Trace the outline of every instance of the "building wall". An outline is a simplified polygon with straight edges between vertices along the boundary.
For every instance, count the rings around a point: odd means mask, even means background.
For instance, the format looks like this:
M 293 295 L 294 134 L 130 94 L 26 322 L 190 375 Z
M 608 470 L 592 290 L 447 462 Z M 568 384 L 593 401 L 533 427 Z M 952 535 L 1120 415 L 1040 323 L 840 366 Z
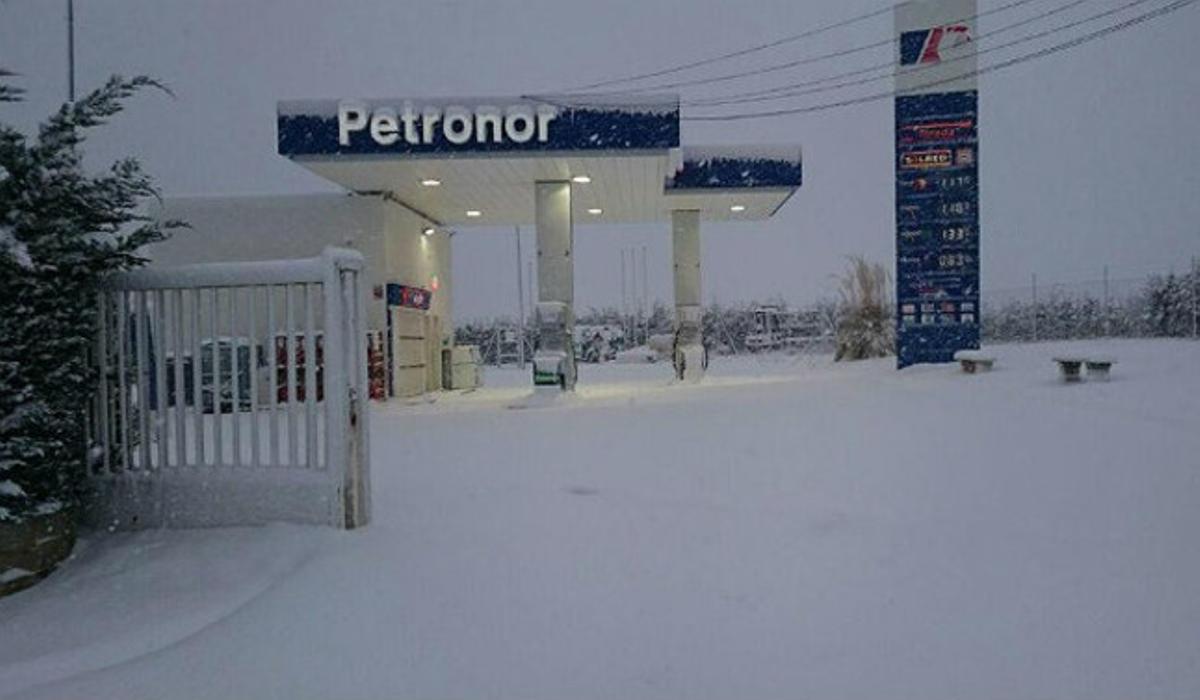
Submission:
M 439 230 L 428 236 L 423 233 L 430 225 L 428 221 L 399 203 L 385 200 L 383 246 L 386 281 L 432 290 L 429 312 L 423 313 L 402 309 L 394 309 L 392 323 L 393 372 L 394 390 L 399 397 L 439 389 L 442 385 L 442 348 L 452 346 L 453 332 L 451 320 L 450 233 Z M 422 337 L 423 341 L 405 340 L 399 336 Z
M 402 205 L 392 202 L 385 202 L 384 215 L 384 253 L 387 281 L 429 289 L 436 283 L 437 288 L 432 295 L 430 313 L 441 321 L 443 336 L 451 333 L 452 286 L 451 281 L 451 236 L 447 231 L 439 230 L 431 236 L 426 236 L 421 232 L 430 225 L 427 221 Z
M 146 251 L 152 262 L 164 265 L 315 257 L 328 245 L 355 248 L 365 256 L 367 269 L 366 281 L 372 286 L 381 283 L 383 271 L 383 204 L 379 199 L 336 194 L 304 195 L 165 198 L 158 210 L 159 217 L 185 220 L 192 228 L 176 231 L 169 240 L 150 246 Z M 383 328 L 383 306 L 371 303 L 368 316 L 368 325 L 373 328 Z
M 166 265 L 308 257 L 319 255 L 326 246 L 342 246 L 359 250 L 366 260 L 369 289 L 374 290 L 392 282 L 429 289 L 436 276 L 438 288 L 433 294 L 430 313 L 439 320 L 443 337 L 452 334 L 451 309 L 450 235 L 442 230 L 429 237 L 421 233 L 430 223 L 401 205 L 379 197 L 324 193 L 303 195 L 196 197 L 165 198 L 156 208 L 157 217 L 181 219 L 189 223 L 192 228 L 177 231 L 170 240 L 150 246 L 146 252 L 153 262 Z M 368 324 L 377 330 L 386 326 L 382 299 L 370 294 Z
M 154 264 L 168 265 L 313 257 L 329 246 L 349 247 L 360 251 L 365 259 L 368 290 L 368 326 L 379 331 L 388 328 L 384 290 L 389 282 L 433 290 L 429 312 L 407 311 L 408 316 L 419 315 L 422 341 L 395 346 L 408 357 L 393 356 L 393 368 L 417 364 L 421 368 L 407 373 L 404 384 L 410 391 L 433 390 L 441 387 L 441 348 L 453 340 L 450 233 L 440 230 L 428 237 L 422 233 L 431 223 L 404 206 L 381 197 L 334 194 L 168 198 L 154 207 L 157 217 L 185 220 L 192 228 L 177 231 L 171 239 L 148 247 L 146 253 Z

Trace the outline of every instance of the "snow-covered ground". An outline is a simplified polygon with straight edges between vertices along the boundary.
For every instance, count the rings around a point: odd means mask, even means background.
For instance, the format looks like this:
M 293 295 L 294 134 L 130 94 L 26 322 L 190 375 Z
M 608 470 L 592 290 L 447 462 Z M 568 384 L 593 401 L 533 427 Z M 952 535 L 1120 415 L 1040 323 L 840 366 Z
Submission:
M 1187 698 L 1200 692 L 1200 342 L 1135 341 L 1086 345 L 1119 358 L 1110 383 L 1059 384 L 1050 360 L 1064 345 L 999 346 L 996 372 L 968 377 L 945 365 L 894 372 L 890 360 L 844 365 L 776 357 L 717 361 L 701 386 L 668 386 L 666 365 L 584 367 L 577 399 L 517 411 L 528 377 L 518 371 L 488 372 L 489 387 L 429 402 L 391 403 L 373 415 L 374 524 L 358 533 L 284 525 L 253 529 L 140 533 L 86 538 L 68 566 L 31 591 L 0 601 L 0 696 L 28 698 L 836 698 Z

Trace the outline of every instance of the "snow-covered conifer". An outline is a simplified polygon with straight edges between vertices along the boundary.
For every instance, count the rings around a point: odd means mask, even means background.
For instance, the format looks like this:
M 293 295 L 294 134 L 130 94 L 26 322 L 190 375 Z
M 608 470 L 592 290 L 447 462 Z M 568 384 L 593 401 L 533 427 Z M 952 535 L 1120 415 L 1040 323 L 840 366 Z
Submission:
M 30 137 L 0 121 L 0 339 L 0 501 L 0 520 L 16 521 L 73 507 L 86 466 L 85 414 L 94 386 L 93 370 L 88 358 L 96 333 L 97 291 L 106 274 L 141 264 L 140 247 L 163 238 L 178 222 L 158 222 L 140 212 L 143 198 L 158 196 L 152 182 L 134 158 L 117 161 L 107 171 L 91 174 L 84 169 L 82 148 L 87 130 L 101 125 L 121 111 L 124 101 L 144 87 L 163 87 L 147 77 L 116 77 L 76 102 L 65 104 Z M 12 80 L 12 73 L 0 72 L 0 102 L 19 100 L 21 91 L 3 82 Z

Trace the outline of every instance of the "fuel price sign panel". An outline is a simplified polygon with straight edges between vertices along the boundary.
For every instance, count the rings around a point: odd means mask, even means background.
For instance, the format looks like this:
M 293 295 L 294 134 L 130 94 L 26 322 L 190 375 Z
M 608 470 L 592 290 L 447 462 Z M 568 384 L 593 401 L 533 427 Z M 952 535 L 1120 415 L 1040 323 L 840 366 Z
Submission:
M 896 34 L 895 111 L 897 357 L 899 368 L 918 363 L 950 362 L 957 350 L 979 348 L 980 333 L 978 163 L 978 102 L 974 19 L 978 14 L 975 0 L 922 0 L 897 4 L 893 13 Z
M 896 101 L 896 217 L 897 351 L 899 368 L 918 363 L 949 362 L 957 350 L 979 347 L 979 243 L 977 93 L 973 91 L 897 96 Z

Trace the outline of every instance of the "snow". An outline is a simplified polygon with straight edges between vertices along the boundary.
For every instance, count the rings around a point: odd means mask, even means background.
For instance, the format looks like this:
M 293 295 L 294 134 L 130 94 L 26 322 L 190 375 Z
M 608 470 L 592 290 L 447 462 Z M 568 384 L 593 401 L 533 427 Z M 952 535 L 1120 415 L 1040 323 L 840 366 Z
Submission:
M 620 364 L 645 364 L 658 362 L 661 358 L 658 352 L 644 345 L 640 345 L 616 353 L 614 361 Z
M 471 110 L 483 107 L 495 108 L 499 105 L 541 103 L 571 107 L 593 108 L 616 114 L 638 115 L 643 114 L 668 115 L 679 112 L 679 96 L 675 94 L 632 94 L 626 92 L 610 94 L 558 94 L 521 97 L 510 96 L 474 97 L 400 98 L 359 100 L 372 109 L 379 107 L 399 107 L 405 102 L 413 104 L 418 111 L 423 107 L 434 107 L 438 108 L 459 107 Z M 277 103 L 277 114 L 282 117 L 313 116 L 332 118 L 338 115 L 339 100 L 317 99 L 301 99 L 297 100 L 282 100 Z
M 993 358 L 991 351 L 977 350 L 960 350 L 953 354 L 954 361 L 985 361 Z
M 1200 696 L 1200 507 L 1200 344 L 1183 340 L 994 346 L 995 371 L 967 376 L 955 364 L 893 370 L 894 359 L 847 364 L 777 356 L 714 360 L 702 385 L 673 385 L 666 365 L 583 365 L 576 400 L 521 411 L 506 407 L 530 391 L 525 370 L 490 371 L 481 390 L 383 406 L 372 416 L 374 523 L 360 532 L 293 526 L 87 536 L 68 565 L 35 588 L 0 601 L 0 696 L 20 698 L 478 698 L 674 698 L 783 697 L 860 698 L 1084 698 Z M 1051 357 L 1064 353 L 1107 354 L 1120 359 L 1109 382 L 1061 383 Z
M 30 575 L 34 572 L 18 567 L 12 567 L 0 573 L 0 584 L 6 584 L 12 582 Z
M 10 480 L 0 481 L 0 495 L 15 497 L 19 497 L 24 495 L 24 490 L 16 483 Z
M 682 148 L 683 160 L 701 163 L 716 159 L 739 160 L 773 160 L 798 163 L 801 161 L 801 147 L 795 144 L 756 144 L 752 145 L 706 145 L 686 146 Z
M 108 283 L 112 288 L 134 290 L 258 285 L 265 284 L 289 284 L 307 282 L 323 282 L 330 265 L 336 265 L 341 269 L 358 269 L 364 263 L 361 253 L 352 249 L 327 246 L 320 256 L 308 258 L 208 263 L 171 266 L 159 266 L 126 271 L 112 275 Z
M 17 239 L 12 229 L 6 226 L 0 226 L 0 249 L 5 249 L 9 251 L 17 265 L 26 270 L 32 270 L 34 267 L 34 263 L 25 243 Z

